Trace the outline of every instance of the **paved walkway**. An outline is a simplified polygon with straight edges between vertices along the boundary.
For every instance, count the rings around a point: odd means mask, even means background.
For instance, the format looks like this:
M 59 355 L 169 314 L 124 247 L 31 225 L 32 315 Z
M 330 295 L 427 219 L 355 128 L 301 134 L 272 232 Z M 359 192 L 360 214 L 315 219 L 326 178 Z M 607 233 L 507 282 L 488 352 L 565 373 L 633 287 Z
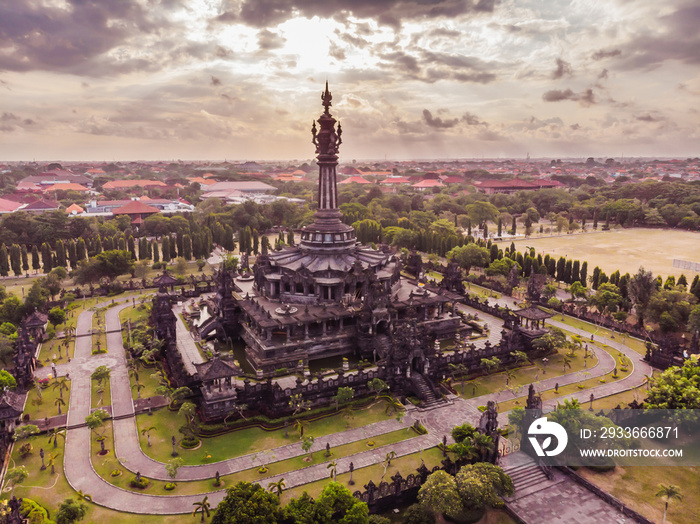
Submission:
M 91 337 L 87 336 L 92 324 L 92 311 L 85 311 L 78 317 L 75 356 L 71 363 L 59 365 L 59 373 L 71 372 L 71 400 L 68 413 L 68 428 L 64 461 L 66 478 L 75 489 L 91 494 L 95 503 L 120 511 L 160 514 L 190 513 L 194 502 L 201 500 L 203 494 L 184 496 L 177 495 L 161 496 L 130 492 L 113 486 L 98 476 L 91 466 L 90 447 L 91 434 L 88 428 L 75 426 L 83 423 L 90 410 L 90 375 L 98 365 L 107 365 L 111 370 L 111 403 L 115 418 L 113 422 L 116 456 L 125 459 L 124 467 L 150 478 L 167 480 L 164 465 L 146 456 L 140 448 L 132 398 L 120 328 L 119 312 L 130 304 L 123 303 L 107 310 L 105 317 L 108 353 L 104 355 L 91 356 Z M 410 405 L 402 423 L 392 419 L 360 428 L 318 438 L 313 450 L 319 453 L 328 441 L 332 448 L 407 427 L 418 419 L 430 433 L 391 445 L 369 450 L 336 460 L 338 474 L 347 472 L 351 461 L 356 469 L 383 462 L 387 452 L 394 451 L 401 457 L 439 444 L 444 434 L 448 439 L 453 426 L 467 422 L 477 424 L 481 414 L 476 407 L 490 400 L 506 400 L 513 397 L 509 392 L 499 392 L 467 400 L 457 399 L 428 411 L 420 411 Z M 575 397 L 584 402 L 592 391 L 598 398 L 642 384 L 649 370 L 639 354 L 617 342 L 597 337 L 597 341 L 618 349 L 630 358 L 635 368 L 627 378 L 564 397 Z M 193 480 L 213 478 L 217 471 L 223 475 L 259 466 L 264 462 L 252 454 L 212 464 L 181 467 L 176 480 Z M 328 477 L 327 463 L 258 480 L 264 486 L 284 476 L 288 489 Z M 300 444 L 296 443 L 266 451 L 266 456 L 276 461 L 303 455 Z M 589 344 L 599 357 L 599 364 L 589 370 L 592 378 L 610 372 L 615 362 L 607 353 Z M 539 382 L 542 389 L 554 388 L 555 381 L 562 385 L 578 381 L 577 373 L 549 378 Z M 498 320 L 490 318 L 492 344 L 500 335 Z M 209 493 L 211 504 L 216 505 L 224 497 L 225 489 Z M 590 337 L 589 333 L 549 320 L 550 324 Z M 507 297 L 498 302 L 513 304 Z M 550 408 L 557 401 L 551 401 L 544 404 Z M 187 332 L 186 339 L 193 340 Z
M 197 372 L 194 363 L 202 363 L 206 360 L 202 356 L 190 332 L 189 332 L 182 319 L 183 305 L 173 305 L 173 312 L 176 316 L 176 332 L 177 350 L 181 353 L 183 362 L 188 374 L 193 375 Z M 118 326 L 118 317 L 117 324 Z

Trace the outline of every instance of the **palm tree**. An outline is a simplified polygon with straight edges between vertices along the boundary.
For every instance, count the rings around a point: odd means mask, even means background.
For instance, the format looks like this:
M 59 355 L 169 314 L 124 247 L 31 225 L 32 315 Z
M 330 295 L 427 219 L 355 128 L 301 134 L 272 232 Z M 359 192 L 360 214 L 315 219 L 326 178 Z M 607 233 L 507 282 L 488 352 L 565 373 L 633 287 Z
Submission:
M 50 454 L 48 458 L 47 467 L 51 467 L 51 474 L 54 475 L 55 473 L 55 465 L 56 461 L 60 455 L 61 454 Z
M 449 364 L 450 370 L 451 368 L 453 380 L 456 380 L 456 374 L 459 374 L 461 378 L 461 385 L 462 395 L 464 395 L 465 380 L 465 376 L 468 372 L 468 368 L 462 363 L 456 364 Z
M 141 397 L 141 390 L 144 389 L 145 389 L 145 385 L 138 383 L 138 380 L 136 383 L 132 385 L 132 389 L 136 389 L 137 393 L 137 399 L 140 399 Z
M 571 367 L 572 359 L 566 356 L 564 356 L 563 359 L 563 371 L 566 372 L 567 365 L 571 370 Z
M 679 487 L 675 485 L 671 484 L 670 485 L 658 484 L 659 489 L 656 494 L 656 496 L 662 498 L 665 502 L 665 506 L 662 524 L 665 524 L 667 513 L 668 507 L 671 500 L 675 499 L 682 502 L 683 496 Z
M 55 400 L 55 404 L 58 408 L 58 415 L 60 415 L 62 414 L 61 407 L 62 405 L 65 406 L 65 402 L 62 398 L 58 398 Z
M 404 409 L 404 405 L 398 400 L 391 395 L 387 394 L 381 396 L 379 398 L 387 403 L 387 406 L 385 411 L 387 415 L 395 414 L 400 411 Z
M 207 517 L 211 516 L 210 515 L 210 511 L 211 505 L 208 501 L 208 496 L 205 496 L 202 501 L 193 503 L 194 506 L 196 506 L 192 514 L 195 517 L 197 512 L 201 512 L 201 522 L 204 522 L 204 518 L 205 512 Z
M 506 386 L 510 385 L 510 381 L 514 379 L 515 378 L 515 374 L 513 370 L 509 369 L 505 369 L 504 373 L 506 378 Z
M 285 479 L 281 478 L 278 482 L 270 482 L 268 485 L 268 491 L 277 495 L 278 499 L 280 498 L 286 487 Z
M 483 459 L 486 455 L 488 453 L 492 451 L 494 446 L 493 439 L 489 436 L 483 433 L 475 432 L 471 439 L 472 444 L 475 449 Z
M 141 430 L 141 434 L 147 436 L 148 447 L 151 447 L 151 436 L 150 432 L 157 429 L 156 427 L 152 426 L 151 427 Z
M 302 439 L 304 434 L 305 429 L 307 425 L 306 421 L 299 419 L 298 418 L 295 422 L 295 429 L 299 434 L 299 438 Z
M 50 444 L 53 439 L 54 444 L 54 448 L 57 448 L 57 440 L 59 436 L 63 437 L 65 439 L 66 435 L 66 431 L 65 428 L 61 429 L 57 428 L 50 430 L 49 437 L 49 442 Z
M 332 461 L 327 465 L 327 469 L 331 471 L 329 473 L 329 478 L 333 479 L 334 483 L 336 479 L 337 469 L 337 463 L 336 461 Z
M 449 451 L 456 454 L 459 459 L 471 460 L 477 456 L 477 452 L 470 440 L 465 440 L 465 441 L 453 444 L 449 447 Z
M 54 390 L 58 389 L 59 391 L 60 398 L 63 399 L 62 394 L 64 390 L 68 390 L 69 388 L 66 379 L 62 377 L 61 379 L 56 378 L 56 379 L 53 384 L 53 388 Z

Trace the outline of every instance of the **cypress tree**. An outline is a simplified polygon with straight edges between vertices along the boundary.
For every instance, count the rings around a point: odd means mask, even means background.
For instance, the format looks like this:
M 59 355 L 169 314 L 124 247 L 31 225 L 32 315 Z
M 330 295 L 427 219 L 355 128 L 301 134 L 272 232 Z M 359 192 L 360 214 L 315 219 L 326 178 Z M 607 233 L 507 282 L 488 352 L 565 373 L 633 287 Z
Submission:
M 294 246 L 294 233 L 291 227 L 287 234 L 287 244 L 291 246 Z
M 524 258 L 524 263 L 522 267 L 523 271 L 523 276 L 525 277 L 529 277 L 531 273 L 532 269 L 532 264 L 533 258 L 528 255 L 527 254 Z
M 156 263 L 160 261 L 160 257 L 159 248 L 158 244 L 156 240 L 153 240 L 151 243 L 152 256 L 154 263 Z
M 10 267 L 8 256 L 8 251 L 4 243 L 0 245 L 0 276 L 8 276 Z
M 601 272 L 600 267 L 596 266 L 593 271 L 591 279 L 591 283 L 592 289 L 597 290 L 598 288 Z
M 687 289 L 688 284 L 686 276 L 683 274 L 682 273 L 678 279 L 677 284 L 678 286 L 682 286 Z
M 69 239 L 67 242 L 68 259 L 70 263 L 71 268 L 76 268 L 78 259 L 77 258 L 76 244 L 73 239 Z
M 517 217 L 513 216 L 512 221 L 511 234 L 514 235 L 516 234 L 517 227 L 516 218 Z
M 126 245 L 126 241 L 123 235 L 120 235 L 118 241 L 118 249 L 122 251 L 126 250 L 127 246 Z
M 147 238 L 144 238 L 146 246 L 146 259 L 152 259 L 153 253 L 152 251 L 153 247 L 153 243 L 154 241 L 149 242 Z
M 565 271 L 566 261 L 564 257 L 560 257 L 557 262 L 556 265 L 556 279 L 559 281 L 565 282 Z
M 690 287 L 690 291 L 694 296 L 700 300 L 700 275 L 696 275 L 694 278 Z
M 626 299 L 628 298 L 628 285 L 631 278 L 630 274 L 628 273 L 627 273 L 621 277 L 620 278 L 618 285 L 620 292 L 621 296 Z
M 49 273 L 52 268 L 52 254 L 51 249 L 48 243 L 42 243 L 42 261 L 43 269 L 44 273 Z
M 567 284 L 571 284 L 572 282 L 571 278 L 572 272 L 572 262 L 571 260 L 567 260 L 565 265 L 564 274 L 564 280 Z
M 184 251 L 184 236 L 182 233 L 178 232 L 175 237 L 175 243 L 177 250 L 177 254 L 179 257 L 183 257 Z M 172 240 L 171 238 L 171 242 L 172 244 Z
M 139 260 L 143 260 L 149 258 L 148 255 L 148 242 L 146 238 L 147 237 L 143 237 L 139 239 L 139 243 L 138 256 Z
M 189 234 L 185 234 L 182 239 L 183 247 L 183 258 L 188 261 L 192 259 L 192 245 L 191 238 Z
M 38 271 L 41 267 L 39 256 L 39 252 L 37 246 L 33 245 L 31 250 L 32 260 L 32 268 L 36 271 Z
M 65 268 L 67 266 L 65 245 L 62 240 L 56 240 L 56 266 L 60 266 Z
M 572 267 L 571 276 L 571 283 L 578 281 L 580 281 L 580 262 L 576 259 L 573 263 Z
M 10 260 L 10 265 L 12 269 L 16 276 L 20 276 L 22 274 L 21 259 L 21 251 L 19 245 L 13 244 L 10 249 L 10 254 L 9 252 Z
M 26 245 L 22 244 L 21 248 L 22 268 L 25 272 L 29 270 L 30 267 L 28 261 L 28 253 Z
M 76 245 L 76 257 L 78 261 L 79 262 L 86 259 L 87 257 L 86 249 L 84 240 L 82 237 L 77 240 Z
M 587 270 L 588 266 L 587 261 L 585 261 L 581 264 L 580 275 L 580 280 L 579 280 L 584 287 L 587 287 Z
M 171 254 L 170 256 L 171 251 L 170 246 L 170 239 L 168 236 L 164 236 L 162 240 L 162 258 L 163 262 L 169 262 L 171 259 Z
M 204 258 L 201 245 L 203 236 L 202 233 L 196 233 L 192 235 L 192 254 L 194 259 Z
M 137 260 L 136 248 L 135 243 L 134 237 L 130 235 L 127 240 L 127 244 L 128 250 L 131 254 L 132 260 Z
M 499 250 L 497 244 L 492 244 L 490 251 L 490 256 L 491 262 L 492 262 L 498 259 L 498 254 Z
M 102 252 L 103 251 L 103 247 L 101 237 L 99 236 L 97 236 L 95 244 L 95 253 L 98 254 Z
M 497 224 L 497 228 L 498 234 L 497 232 L 499 239 L 502 235 L 502 218 L 499 216 Z
M 593 213 L 593 229 L 596 230 L 597 230 L 598 224 L 598 211 L 596 208 Z M 585 285 L 585 284 L 586 283 L 582 284 Z
M 178 254 L 176 242 L 172 234 L 170 234 L 169 237 L 169 248 L 170 260 L 173 260 L 178 257 Z
M 468 217 L 467 222 L 467 232 L 468 236 L 472 236 L 472 228 L 471 221 Z

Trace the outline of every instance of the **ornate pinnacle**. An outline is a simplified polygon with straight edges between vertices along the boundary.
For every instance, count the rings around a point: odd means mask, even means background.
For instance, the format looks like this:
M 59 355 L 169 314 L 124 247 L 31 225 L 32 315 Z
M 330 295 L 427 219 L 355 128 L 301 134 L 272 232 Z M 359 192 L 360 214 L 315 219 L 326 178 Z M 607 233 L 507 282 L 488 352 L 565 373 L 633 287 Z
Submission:
M 331 105 L 332 96 L 329 90 L 328 85 L 328 81 L 326 81 L 325 92 L 321 94 L 322 104 L 325 108 L 325 114 L 330 114 L 329 112 L 329 108 L 332 104 Z

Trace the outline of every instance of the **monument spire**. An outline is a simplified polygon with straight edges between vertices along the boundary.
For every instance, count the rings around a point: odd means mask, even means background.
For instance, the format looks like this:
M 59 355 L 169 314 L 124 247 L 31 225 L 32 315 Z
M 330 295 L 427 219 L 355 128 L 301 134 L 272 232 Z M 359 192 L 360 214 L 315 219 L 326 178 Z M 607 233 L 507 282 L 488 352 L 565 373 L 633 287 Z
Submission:
M 342 143 L 342 129 L 339 123 L 336 131 L 336 119 L 330 114 L 332 95 L 326 80 L 325 90 L 320 94 L 324 111 L 318 119 L 311 124 L 312 142 L 316 147 L 317 161 L 319 168 L 318 199 L 318 209 L 314 217 L 314 223 L 308 226 L 308 235 L 302 234 L 302 247 L 319 247 L 317 242 L 310 239 L 323 238 L 323 247 L 333 248 L 354 246 L 356 240 L 353 229 L 340 221 L 342 216 L 338 208 L 337 187 L 337 168 L 339 147 Z

